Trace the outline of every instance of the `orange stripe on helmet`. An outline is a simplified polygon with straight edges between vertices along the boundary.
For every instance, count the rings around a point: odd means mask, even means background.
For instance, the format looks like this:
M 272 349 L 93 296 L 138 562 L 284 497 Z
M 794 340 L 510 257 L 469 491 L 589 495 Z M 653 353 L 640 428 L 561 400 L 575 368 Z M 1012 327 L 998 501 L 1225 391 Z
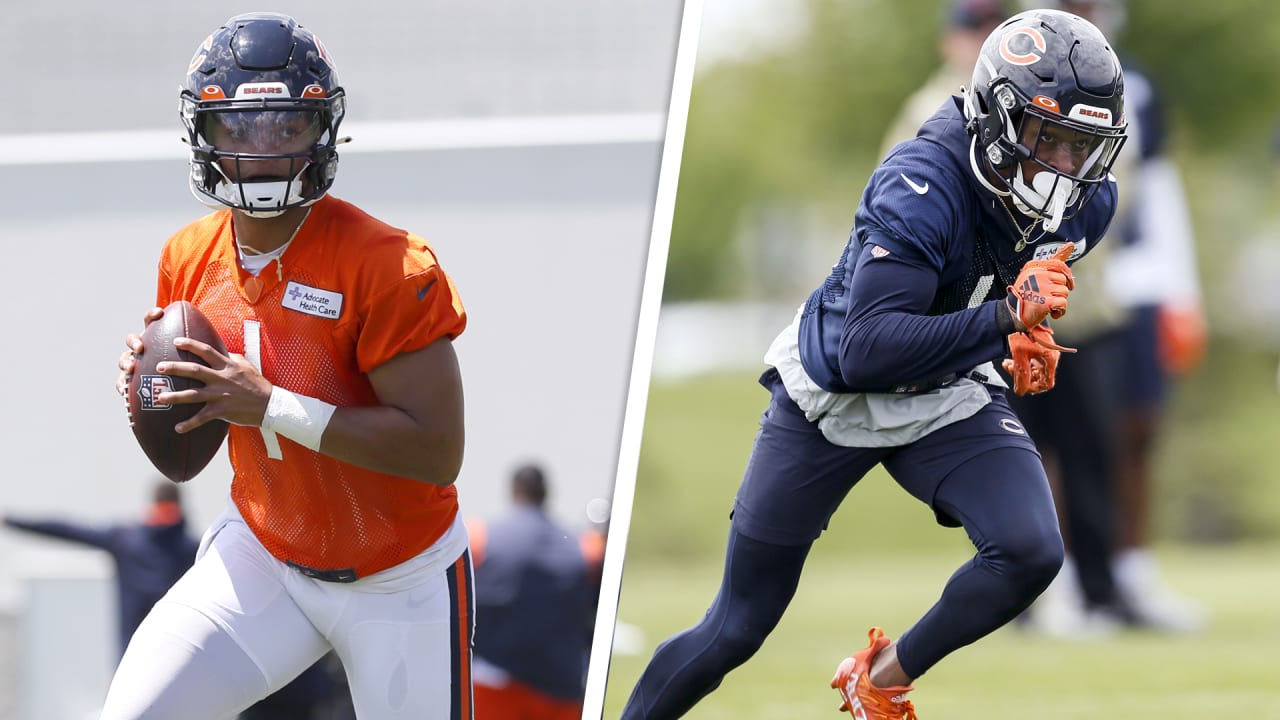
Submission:
M 333 68 L 334 64 L 325 46 L 318 37 L 313 34 L 312 38 L 315 43 L 321 59 L 331 68 Z
M 1037 29 L 1030 27 L 1017 27 L 1008 31 L 1002 36 L 1000 44 L 1000 53 L 1002 58 L 1013 65 L 1028 65 L 1033 64 L 1042 58 L 1047 46 L 1044 36 Z M 1028 52 L 1022 53 L 1014 51 L 1011 46 L 1014 39 L 1023 34 L 1030 38 L 1036 52 Z
M 212 34 L 207 36 L 198 48 L 192 58 L 187 72 L 189 74 L 195 71 L 205 62 L 208 53 L 212 48 Z

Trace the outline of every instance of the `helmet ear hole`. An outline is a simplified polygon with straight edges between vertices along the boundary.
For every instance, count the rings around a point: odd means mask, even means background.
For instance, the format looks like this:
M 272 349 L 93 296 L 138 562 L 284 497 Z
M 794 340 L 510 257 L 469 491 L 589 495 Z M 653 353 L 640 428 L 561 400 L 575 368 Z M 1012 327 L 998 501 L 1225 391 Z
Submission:
M 990 115 L 990 109 L 987 104 L 985 96 L 983 93 L 975 91 L 973 94 L 974 101 L 978 111 L 982 115 Z

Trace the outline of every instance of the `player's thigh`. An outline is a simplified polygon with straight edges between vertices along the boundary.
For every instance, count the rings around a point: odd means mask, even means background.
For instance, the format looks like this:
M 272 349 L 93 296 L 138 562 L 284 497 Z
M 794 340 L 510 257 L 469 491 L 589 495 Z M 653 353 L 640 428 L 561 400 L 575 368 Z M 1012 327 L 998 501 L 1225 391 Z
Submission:
M 389 592 L 334 588 L 334 592 L 347 592 L 345 607 L 329 637 L 346 671 L 357 716 L 393 720 L 469 720 L 472 716 L 471 648 L 474 610 L 469 559 L 465 555 L 446 570 L 428 575 L 417 585 Z
M 1061 562 L 1062 542 L 1052 495 L 1040 456 L 999 393 L 993 393 L 994 401 L 972 417 L 942 429 L 906 449 L 886 464 L 899 483 L 931 506 L 942 525 L 963 526 L 973 543 L 991 561 L 1033 562 L 1033 568 L 1052 567 L 1054 572 Z
M 1026 452 L 1029 456 L 1025 467 L 1003 469 L 1003 472 L 1032 473 L 1029 481 L 1048 486 L 1038 451 L 1019 418 L 1014 414 L 1002 392 L 992 391 L 992 401 L 972 416 L 943 427 L 899 450 L 884 461 L 885 467 L 898 483 L 912 495 L 931 507 L 943 525 L 959 526 L 959 519 L 955 518 L 936 502 L 939 487 L 957 468 L 996 449 L 1011 448 Z
M 232 718 L 241 710 L 267 694 L 268 687 L 264 675 L 233 639 L 206 616 L 187 606 L 162 601 L 152 610 L 133 637 L 113 677 L 101 716 L 102 720 L 128 720 L 182 718 L 217 720 Z
M 1038 457 L 1022 448 L 1005 446 L 991 449 L 956 468 L 942 481 L 935 498 L 935 504 L 942 511 L 960 521 L 978 550 L 1051 558 L 1062 553 L 1062 544 L 1051 490 Z
M 762 416 L 760 427 L 735 502 L 732 521 L 736 530 L 758 541 L 784 545 L 806 545 L 818 537 L 853 485 L 887 454 L 887 449 L 848 448 L 834 445 L 826 439 L 816 424 L 808 421 L 777 383 L 770 405 Z
M 197 562 L 152 610 L 133 637 L 118 668 L 108 694 L 104 718 L 228 718 L 289 682 L 328 650 L 327 644 L 283 588 L 282 573 L 292 572 L 271 558 L 241 522 L 222 523 Z

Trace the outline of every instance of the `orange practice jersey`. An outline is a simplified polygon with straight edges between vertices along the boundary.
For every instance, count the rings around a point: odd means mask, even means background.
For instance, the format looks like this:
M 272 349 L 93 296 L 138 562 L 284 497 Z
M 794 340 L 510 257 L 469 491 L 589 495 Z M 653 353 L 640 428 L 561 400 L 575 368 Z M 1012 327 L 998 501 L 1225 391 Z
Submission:
M 438 265 L 432 249 L 423 239 L 378 221 L 347 202 L 329 196 L 319 200 L 283 256 L 255 277 L 240 268 L 229 210 L 215 212 L 185 227 L 167 242 L 161 258 L 157 302 L 162 307 L 184 298 L 202 309 L 220 334 L 229 352 L 244 354 L 253 362 L 256 348 L 262 374 L 274 385 L 342 407 L 380 404 L 366 374 L 398 354 L 423 348 L 441 337 L 455 338 L 465 328 L 466 316 L 452 281 Z M 345 463 L 278 436 L 280 459 L 271 458 L 260 428 L 231 425 L 228 447 L 234 475 L 230 494 L 249 527 L 275 558 L 306 568 L 363 577 L 413 557 L 441 537 L 458 513 L 456 489 L 383 474 Z

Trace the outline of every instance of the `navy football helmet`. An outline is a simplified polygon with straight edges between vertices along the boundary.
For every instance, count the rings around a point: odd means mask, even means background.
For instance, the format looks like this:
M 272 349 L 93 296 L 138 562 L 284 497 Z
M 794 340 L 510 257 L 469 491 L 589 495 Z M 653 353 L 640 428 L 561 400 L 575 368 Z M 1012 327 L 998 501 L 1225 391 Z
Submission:
M 1057 10 L 1033 10 L 1014 16 L 997 27 L 985 41 L 975 66 L 971 84 L 964 92 L 964 112 L 971 139 L 971 166 L 980 183 L 1000 196 L 1012 196 L 1014 206 L 1022 215 L 1043 221 L 1045 230 L 1054 232 L 1062 220 L 1074 216 L 1090 199 L 1107 177 L 1126 136 L 1123 75 L 1118 58 L 1101 32 L 1085 19 Z M 1028 160 L 1037 166 L 1028 178 L 1023 169 Z
M 251 13 L 234 16 L 202 42 L 192 59 L 180 93 L 180 112 L 190 143 L 190 187 L 196 198 L 213 207 L 233 207 L 256 217 L 274 217 L 291 208 L 311 205 L 331 188 L 337 171 L 337 132 L 345 113 L 345 96 L 333 64 L 320 40 L 289 16 L 275 13 Z

